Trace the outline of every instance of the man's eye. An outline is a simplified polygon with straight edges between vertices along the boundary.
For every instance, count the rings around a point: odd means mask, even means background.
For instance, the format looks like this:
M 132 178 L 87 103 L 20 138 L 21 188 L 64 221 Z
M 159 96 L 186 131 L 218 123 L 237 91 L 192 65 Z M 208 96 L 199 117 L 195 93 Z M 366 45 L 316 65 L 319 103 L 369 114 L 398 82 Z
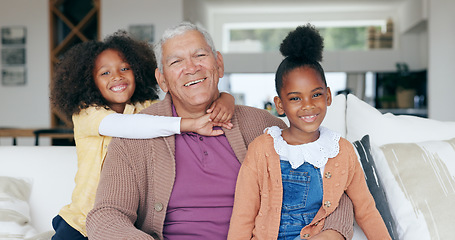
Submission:
M 301 99 L 298 97 L 293 97 L 289 99 L 291 100 L 289 101 L 297 101 Z
M 180 62 L 182 60 L 174 60 L 176 61 L 172 61 L 170 64 L 170 66 L 171 66 Z
M 316 93 L 312 96 L 314 97 L 318 97 L 322 95 L 322 93 Z
M 197 54 L 197 57 L 202 57 L 207 56 L 207 54 Z

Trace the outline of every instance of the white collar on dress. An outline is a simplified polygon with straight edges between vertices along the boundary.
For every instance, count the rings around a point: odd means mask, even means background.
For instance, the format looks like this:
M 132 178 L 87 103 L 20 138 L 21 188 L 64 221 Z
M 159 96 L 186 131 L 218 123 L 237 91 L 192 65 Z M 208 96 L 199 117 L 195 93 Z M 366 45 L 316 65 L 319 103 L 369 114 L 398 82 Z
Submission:
M 307 162 L 318 168 L 324 167 L 330 157 L 331 159 L 339 154 L 339 146 L 340 134 L 327 128 L 320 126 L 319 130 L 320 132 L 320 136 L 316 141 L 305 144 L 297 145 L 289 145 L 282 137 L 282 130 L 277 125 L 264 129 L 264 132 L 272 136 L 274 140 L 274 146 L 275 150 L 282 160 L 286 160 L 290 162 L 292 168 L 295 169 Z

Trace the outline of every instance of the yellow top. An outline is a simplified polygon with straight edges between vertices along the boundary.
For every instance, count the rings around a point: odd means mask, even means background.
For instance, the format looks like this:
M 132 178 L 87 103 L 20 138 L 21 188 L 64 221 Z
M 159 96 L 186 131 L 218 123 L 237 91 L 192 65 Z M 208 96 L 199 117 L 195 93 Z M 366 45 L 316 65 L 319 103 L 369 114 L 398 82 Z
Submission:
M 82 110 L 79 114 L 73 115 L 74 135 L 78 160 L 78 169 L 75 178 L 76 185 L 72 194 L 72 202 L 61 209 L 59 215 L 72 227 L 80 232 L 87 237 L 86 226 L 86 218 L 89 211 L 93 208 L 98 184 L 100 176 L 100 172 L 107 152 L 107 147 L 113 137 L 99 135 L 98 129 L 100 124 L 104 117 L 115 112 L 112 110 L 108 110 L 103 107 L 90 107 Z M 138 103 L 134 105 L 130 104 L 126 104 L 123 114 L 135 114 L 146 108 L 157 101 L 147 101 L 143 103 Z

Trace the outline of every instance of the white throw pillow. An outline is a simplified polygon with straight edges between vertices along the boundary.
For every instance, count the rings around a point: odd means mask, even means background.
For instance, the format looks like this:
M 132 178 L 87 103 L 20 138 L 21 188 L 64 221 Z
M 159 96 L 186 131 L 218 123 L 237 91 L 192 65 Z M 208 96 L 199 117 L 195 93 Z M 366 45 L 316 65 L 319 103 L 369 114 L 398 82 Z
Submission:
M 22 239 L 31 237 L 37 234 L 36 230 L 30 225 L 30 211 L 28 202 L 31 190 L 31 185 L 23 179 L 19 179 L 10 177 L 0 176 L 0 239 Z
M 405 143 L 387 144 L 379 147 L 373 146 L 373 153 L 378 175 L 381 181 L 388 200 L 390 209 L 396 225 L 398 234 L 400 240 L 428 239 L 453 239 L 455 235 L 455 229 L 452 224 L 455 211 L 451 206 L 455 201 L 455 138 L 447 141 L 430 141 L 418 143 Z
M 434 120 L 413 116 L 407 116 L 403 115 L 397 116 L 389 113 L 383 114 L 379 111 L 365 102 L 353 95 L 349 93 L 347 100 L 346 120 L 347 124 L 347 139 L 352 142 L 359 140 L 365 135 L 369 135 L 371 143 L 379 146 L 390 143 L 411 143 L 438 140 L 446 140 L 455 137 L 455 122 L 446 122 Z
M 346 96 L 342 94 L 333 97 L 331 106 L 328 107 L 327 112 L 327 113 L 323 122 L 322 121 L 322 126 L 324 126 L 328 128 L 341 134 L 342 137 L 346 137 Z

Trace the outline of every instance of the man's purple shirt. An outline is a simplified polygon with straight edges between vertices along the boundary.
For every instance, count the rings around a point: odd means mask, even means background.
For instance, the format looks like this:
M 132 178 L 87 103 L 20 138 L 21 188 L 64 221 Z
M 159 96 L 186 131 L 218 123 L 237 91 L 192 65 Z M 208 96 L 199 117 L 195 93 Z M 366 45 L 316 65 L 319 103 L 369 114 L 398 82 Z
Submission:
M 213 137 L 203 136 L 196 133 L 189 132 L 180 134 L 175 136 L 175 146 L 176 176 L 174 186 L 170 198 L 163 230 L 164 239 L 176 239 L 180 240 L 191 239 L 226 239 L 233 205 L 236 180 L 240 167 L 240 163 L 237 159 L 225 135 Z M 174 116 L 177 116 L 174 106 L 173 108 Z

